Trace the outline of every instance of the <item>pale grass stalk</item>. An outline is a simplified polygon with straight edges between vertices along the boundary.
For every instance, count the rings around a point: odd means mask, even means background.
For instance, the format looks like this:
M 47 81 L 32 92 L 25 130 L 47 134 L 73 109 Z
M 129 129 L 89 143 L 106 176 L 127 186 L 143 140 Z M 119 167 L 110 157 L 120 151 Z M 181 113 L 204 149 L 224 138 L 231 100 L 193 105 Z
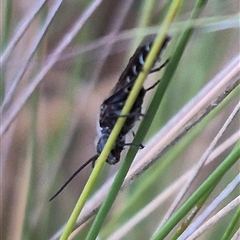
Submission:
M 153 212 L 167 200 L 168 200 L 170 196 L 174 195 L 179 189 L 196 170 L 198 166 L 197 164 L 194 166 L 180 177 L 173 182 L 168 188 L 161 193 L 153 200 L 134 216 L 122 226 L 115 231 L 107 240 L 116 240 L 120 239 L 128 233 L 133 227 L 139 223 L 145 218 L 147 217 Z M 225 142 L 222 144 L 212 152 L 207 161 L 206 163 L 205 161 L 205 166 L 206 166 L 214 160 L 223 152 L 232 145 L 239 140 L 239 138 L 240 130 L 239 132 L 235 134 L 232 138 L 232 142 L 227 141 L 230 145 L 226 146 Z M 223 145 L 228 148 L 223 148 L 222 145 Z M 220 148 L 222 151 L 217 150 Z
M 1 138 L 6 132 L 29 98 L 35 90 L 37 86 L 41 83 L 44 77 L 53 66 L 56 62 L 65 48 L 69 45 L 74 38 L 79 32 L 85 23 L 91 16 L 94 11 L 95 11 L 102 1 L 103 0 L 94 0 L 86 11 L 78 18 L 73 26 L 65 35 L 62 40 L 51 55 L 51 56 L 38 74 L 31 82 L 26 88 L 23 92 L 13 104 L 9 110 L 9 114 L 5 120 L 4 118 L 1 128 L 0 133 Z
M 38 4 L 34 5 L 34 9 L 31 9 L 25 16 L 27 17 L 20 22 L 18 27 L 15 31 L 14 36 L 12 36 L 5 50 L 0 57 L 0 66 L 2 67 L 4 63 L 8 60 L 8 58 L 28 28 L 31 24 L 32 22 L 43 7 L 47 1 L 48 0 L 43 0 L 38 3 Z
M 146 27 L 142 26 L 137 28 L 129 29 L 118 32 L 117 38 L 111 38 L 111 33 L 105 35 L 89 43 L 84 46 L 74 48 L 68 52 L 63 54 L 56 62 L 61 62 L 66 60 L 71 59 L 84 53 L 90 52 L 101 48 L 107 45 L 111 45 L 115 43 L 134 38 L 137 36 L 142 38 L 146 36 L 146 33 L 150 34 L 154 34 L 157 32 L 158 26 L 150 27 Z M 239 24 L 238 18 L 237 16 L 231 17 L 227 16 L 222 18 L 222 20 L 218 17 L 219 18 L 212 17 L 201 19 L 182 21 L 176 22 L 172 24 L 169 33 L 171 35 L 178 34 L 180 28 L 181 28 L 187 24 L 199 31 L 210 32 L 214 32 L 218 30 L 231 29 L 238 28 Z M 122 51 L 122 49 L 117 46 L 109 53 L 111 54 Z M 49 54 L 48 58 L 52 56 Z
M 239 240 L 240 236 L 240 227 L 238 230 L 234 235 L 231 240 Z
M 41 43 L 48 29 L 61 5 L 63 1 L 64 0 L 55 0 L 52 7 L 49 11 L 48 15 L 46 18 L 45 23 L 42 28 L 38 35 L 35 39 L 32 44 L 29 48 L 28 55 L 24 62 L 23 62 L 22 66 L 18 72 L 18 74 L 15 79 L 13 79 L 11 84 L 5 95 L 0 111 L 3 112 L 6 105 L 10 102 L 13 97 L 16 90 L 17 86 L 20 82 L 22 79 L 32 60 L 37 50 L 37 49 Z
M 80 55 L 84 53 L 90 52 L 101 48 L 107 45 L 111 45 L 117 42 L 123 41 L 124 40 L 128 40 L 135 37 L 136 35 L 140 31 L 137 29 L 126 30 L 119 32 L 117 38 L 111 38 L 111 33 L 104 35 L 104 36 L 92 41 L 84 46 L 84 45 L 79 48 L 79 47 L 74 48 L 74 49 L 69 51 L 68 53 L 64 53 L 57 61 L 58 62 L 65 61 L 65 60 L 73 58 Z M 121 49 L 116 51 L 115 47 L 113 51 L 110 54 L 122 51 L 122 47 Z M 140 36 L 144 37 L 145 33 L 142 33 Z M 50 58 L 52 54 L 49 54 L 48 58 Z M 146 31 L 149 29 L 144 29 L 146 33 Z
M 133 0 L 128 0 L 130 1 L 123 1 L 117 9 L 117 11 L 114 15 L 114 19 L 111 20 L 115 22 L 111 24 L 111 29 L 110 27 L 108 37 L 106 40 L 107 44 L 108 42 L 109 44 L 104 45 L 101 50 L 99 56 L 100 61 L 98 61 L 98 63 L 95 68 L 91 78 L 94 83 L 98 78 L 101 73 L 103 67 L 107 58 L 110 54 L 111 53 L 114 40 L 114 39 L 118 38 L 119 31 L 124 22 L 125 18 L 126 18 L 129 11 L 133 3 Z
M 231 211 L 235 208 L 239 206 L 240 202 L 240 196 L 239 196 L 233 200 L 228 204 L 212 217 L 198 228 L 193 234 L 186 239 L 187 240 L 191 240 L 198 239 L 204 232 L 210 228 L 215 224 L 218 222 Z M 240 239 L 235 237 L 234 238 L 235 234 L 232 239 Z M 239 230 L 238 233 L 236 236 L 239 236 Z
M 240 130 L 236 132 L 227 139 L 213 151 L 209 158 L 208 157 L 207 164 L 210 159 L 214 159 L 221 155 L 223 153 L 229 148 L 233 146 L 239 139 L 240 141 Z
M 210 144 L 206 151 L 204 152 L 202 156 L 198 162 L 198 165 L 194 172 L 186 182 L 181 190 L 174 200 L 172 204 L 161 222 L 159 228 L 164 225 L 178 206 L 180 202 L 186 194 L 189 189 L 191 186 L 195 178 L 197 177 L 205 163 L 220 139 L 230 124 L 236 116 L 240 109 L 240 102 L 234 109 L 222 127 L 219 131 L 216 136 Z
M 113 234 L 106 239 L 107 240 L 118 240 L 123 238 L 128 232 L 132 230 L 132 228 L 142 221 L 144 219 L 147 217 L 166 201 L 173 195 L 178 191 L 179 187 L 183 184 L 190 175 L 191 171 L 188 172 L 181 177 L 179 178 L 173 183 L 171 185 L 148 204 L 143 208 L 134 216 L 130 218 L 130 220 L 116 230 L 115 230 Z
M 118 33 L 118 38 L 110 38 L 111 33 L 97 39 L 91 42 L 85 46 L 77 47 L 67 53 L 64 53 L 61 57 L 57 62 L 59 62 L 76 57 L 84 53 L 98 49 L 109 44 L 111 45 L 117 42 L 131 39 L 137 36 L 142 38 L 142 37 L 146 36 L 146 33 L 150 34 L 154 34 L 157 32 L 158 26 L 149 27 L 141 26 L 136 28 L 124 30 Z M 174 22 L 171 26 L 169 33 L 174 35 L 179 33 L 179 29 L 188 24 L 195 29 L 199 31 L 208 32 L 213 32 L 226 29 L 230 29 L 239 28 L 239 17 L 237 16 L 232 17 L 230 16 L 220 18 L 219 16 L 216 20 L 216 17 L 205 17 L 203 21 L 203 19 L 197 19 L 184 21 Z M 122 51 L 122 48 L 117 51 L 115 47 L 114 50 L 111 54 L 115 52 Z
M 132 169 L 133 174 L 129 174 L 125 183 L 126 184 L 137 176 L 147 169 L 151 165 L 160 157 L 164 154 L 166 150 L 176 143 L 171 139 L 179 140 L 179 136 L 184 135 L 190 128 L 201 120 L 207 113 L 218 105 L 218 95 L 224 98 L 224 94 L 230 86 L 231 89 L 232 83 L 236 87 L 239 83 L 240 63 L 240 55 L 239 55 L 233 59 L 229 65 L 225 68 L 211 81 L 204 88 L 197 96 L 192 99 L 181 111 L 167 123 L 163 129 L 156 134 L 154 138 L 150 141 L 148 146 L 152 149 L 150 150 L 145 148 L 137 153 L 136 160 L 137 164 L 134 165 Z M 216 100 L 214 103 L 214 99 Z
M 231 182 L 207 207 L 187 228 L 183 233 L 178 239 L 178 240 L 195 239 L 192 234 L 196 235 L 196 231 L 202 233 L 204 228 L 200 231 L 199 230 L 200 227 L 203 223 L 216 209 L 223 200 L 226 199 L 239 184 L 240 182 L 240 174 L 238 174 Z M 222 217 L 226 215 L 226 212 L 228 212 L 231 210 L 233 205 L 235 207 L 239 205 L 240 201 L 240 197 L 239 196 L 235 199 L 224 208 L 220 211 L 218 212 L 218 216 L 215 215 L 214 219 L 211 219 L 211 224 L 207 223 L 203 224 L 209 228 L 214 223 L 212 222 L 216 223 Z
M 86 225 L 89 223 L 87 222 L 82 225 L 77 229 L 73 231 L 70 235 L 68 240 L 73 240 L 77 238 L 74 238 L 78 236 L 77 235 L 79 232 L 80 231 L 86 227 L 85 225 Z
M 227 139 L 217 148 L 216 148 L 214 152 L 219 156 L 220 154 L 218 153 L 222 153 L 231 145 L 232 145 L 237 142 L 240 138 L 240 130 L 239 130 Z M 216 151 L 217 150 L 219 151 Z

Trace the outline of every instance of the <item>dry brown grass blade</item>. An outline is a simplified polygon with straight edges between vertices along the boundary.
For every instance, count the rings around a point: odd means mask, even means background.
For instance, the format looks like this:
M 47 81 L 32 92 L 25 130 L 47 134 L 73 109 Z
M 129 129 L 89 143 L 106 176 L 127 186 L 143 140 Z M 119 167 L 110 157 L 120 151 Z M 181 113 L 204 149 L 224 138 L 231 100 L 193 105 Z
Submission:
M 224 124 L 205 152 L 204 153 L 201 158 L 198 162 L 198 166 L 193 174 L 187 180 L 185 184 L 174 200 L 168 211 L 164 217 L 160 225 L 161 226 L 163 226 L 170 217 L 181 201 L 189 189 L 192 184 L 194 180 L 200 172 L 202 168 L 219 141 L 223 134 L 227 129 L 230 124 L 236 116 L 240 109 L 240 104 L 238 104 L 232 112 L 229 117 Z
M 27 70 L 30 65 L 33 58 L 47 31 L 54 18 L 60 7 L 63 2 L 63 0 L 55 0 L 52 7 L 49 11 L 48 15 L 42 28 L 32 45 L 29 47 L 28 54 L 22 66 L 18 72 L 18 74 L 11 84 L 5 95 L 1 108 L 0 112 L 4 112 L 4 108 L 6 107 L 13 97 L 17 87 L 22 79 Z
M 235 208 L 239 206 L 240 204 L 240 196 L 237 197 L 229 203 L 212 217 L 203 224 L 191 235 L 187 238 L 185 237 L 181 238 L 180 236 L 179 240 L 193 240 L 198 238 L 199 237 L 212 226 L 218 222 L 222 218 L 231 211 Z M 239 179 L 239 176 L 238 177 Z M 238 182 L 239 184 L 239 181 Z
M 103 0 L 96 0 L 92 2 L 92 3 L 89 7 L 76 21 L 72 28 L 66 34 L 62 40 L 56 48 L 51 56 L 38 74 L 31 82 L 26 88 L 16 101 L 13 104 L 5 115 L 2 121 L 2 124 L 0 132 L 0 136 L 2 137 L 6 132 L 29 98 L 35 90 L 37 87 L 42 81 L 44 77 L 57 61 L 63 51 L 70 43 L 79 32 L 82 27 L 92 14 L 95 11 L 102 1 Z
M 5 50 L 2 54 L 0 58 L 0 66 L 1 66 L 5 63 L 17 44 L 24 34 L 32 22 L 43 7 L 47 1 L 48 0 L 44 0 L 40 2 L 39 2 L 37 6 L 36 5 L 34 10 L 30 10 L 25 19 L 22 20 L 22 22 L 20 22 L 19 26 L 15 32 L 15 34 L 11 39 L 8 45 Z

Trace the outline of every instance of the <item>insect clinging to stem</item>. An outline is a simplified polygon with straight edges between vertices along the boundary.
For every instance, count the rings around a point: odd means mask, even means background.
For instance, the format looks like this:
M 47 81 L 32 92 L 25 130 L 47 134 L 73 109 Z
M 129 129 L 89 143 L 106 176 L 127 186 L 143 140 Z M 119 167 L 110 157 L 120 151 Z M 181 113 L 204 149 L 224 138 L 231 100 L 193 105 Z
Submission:
M 136 121 L 140 119 L 141 116 L 145 116 L 141 113 L 144 96 L 147 92 L 155 87 L 159 82 L 158 80 L 155 84 L 148 88 L 142 87 L 128 115 L 126 116 L 121 116 L 121 112 L 126 101 L 138 76 L 142 70 L 147 57 L 153 44 L 156 35 L 150 35 L 144 39 L 130 59 L 125 69 L 122 73 L 116 85 L 111 92 L 109 97 L 102 102 L 100 109 L 99 125 L 100 129 L 100 136 L 96 147 L 97 153 L 76 170 L 75 172 L 54 195 L 50 200 L 52 200 L 70 183 L 72 179 L 88 165 L 92 163 L 93 168 L 96 161 L 103 149 L 119 117 L 126 117 L 126 121 L 117 138 L 115 145 L 105 161 L 111 165 L 116 164 L 120 159 L 121 153 L 126 145 L 130 145 L 142 147 L 142 144 L 126 143 L 126 136 L 134 126 Z M 171 38 L 167 35 L 165 38 L 152 67 L 150 73 L 159 71 L 167 64 L 168 60 L 158 67 L 155 68 L 156 63 L 160 61 L 163 51 L 167 46 Z

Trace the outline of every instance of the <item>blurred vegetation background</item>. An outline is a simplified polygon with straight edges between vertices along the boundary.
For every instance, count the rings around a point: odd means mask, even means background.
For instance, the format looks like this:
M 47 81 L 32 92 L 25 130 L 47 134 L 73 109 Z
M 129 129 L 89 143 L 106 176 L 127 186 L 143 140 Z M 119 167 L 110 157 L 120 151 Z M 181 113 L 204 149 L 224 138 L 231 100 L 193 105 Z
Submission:
M 109 94 L 134 51 L 144 36 L 152 33 L 156 33 L 169 5 L 168 1 L 150 1 L 118 0 L 110 1 L 104 0 L 94 11 L 73 40 L 65 49 L 30 97 L 1 139 L 1 215 L 0 222 L 2 239 L 48 239 L 54 235 L 67 220 L 91 172 L 91 167 L 87 167 L 53 202 L 47 201 L 79 166 L 95 154 L 96 124 L 98 120 L 100 104 Z M 172 83 L 167 91 L 149 134 L 146 140 L 151 137 L 210 81 L 239 51 L 239 2 L 235 0 L 227 1 L 209 1 L 201 17 L 194 22 L 195 31 L 180 62 Z M 104 226 L 101 239 L 105 239 L 152 200 L 178 177 L 184 174 L 199 159 L 223 124 L 240 98 L 236 95 L 208 124 L 199 128 L 198 133 L 186 147 L 173 157 L 173 161 L 163 169 L 157 166 L 162 160 L 157 162 L 154 168 L 150 168 L 129 187 L 122 192 L 109 214 L 109 218 Z M 68 35 L 68 31 L 82 14 L 86 13 L 91 1 L 71 1 L 62 2 L 47 30 L 40 42 L 10 100 L 5 104 L 1 114 L 2 123 L 9 118 L 11 108 L 25 92 L 32 81 L 41 71 L 57 46 Z M 37 38 L 40 34 L 50 11 L 59 1 L 47 1 L 43 6 L 42 6 L 1 67 L 1 100 L 3 104 L 13 83 L 21 72 Z M 24 0 L 18 1 L 5 0 L 1 4 L 1 47 L 2 54 L 12 41 L 18 29 L 27 21 L 40 2 Z M 123 239 L 148 239 L 158 225 L 167 208 L 173 200 L 173 195 L 167 201 L 134 227 Z M 164 56 L 170 57 L 185 26 L 195 1 L 185 1 L 177 20 L 170 30 L 172 40 Z M 223 228 L 233 216 L 232 212 L 216 224 L 202 239 L 218 239 L 223 233 Z M 115 166 L 106 165 L 98 183 L 96 190 L 119 168 L 120 163 Z M 206 167 L 199 178 L 200 183 L 215 168 L 231 150 L 221 153 L 216 162 Z M 238 117 L 233 122 L 220 141 L 223 142 L 236 132 L 239 127 Z M 231 170 L 217 188 L 219 192 L 239 170 L 239 166 Z M 161 76 L 157 73 L 148 77 L 146 85 L 151 85 Z M 76 239 L 83 239 L 92 221 L 91 219 Z M 147 94 L 144 104 L 145 110 L 153 92 Z M 152 177 L 151 184 L 142 187 Z M 160 174 L 155 174 L 157 168 Z

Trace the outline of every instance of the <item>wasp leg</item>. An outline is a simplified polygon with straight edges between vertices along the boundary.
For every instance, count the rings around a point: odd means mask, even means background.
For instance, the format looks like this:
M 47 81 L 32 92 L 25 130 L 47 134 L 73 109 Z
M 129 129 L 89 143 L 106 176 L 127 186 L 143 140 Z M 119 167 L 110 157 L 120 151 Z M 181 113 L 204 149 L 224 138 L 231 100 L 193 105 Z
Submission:
M 125 143 L 124 146 L 134 146 L 140 148 L 138 149 L 143 149 L 145 146 L 142 144 L 136 144 L 132 142 L 133 143 Z
M 167 59 L 164 63 L 157 68 L 151 70 L 149 73 L 153 73 L 159 71 L 164 67 L 166 66 L 169 61 L 169 59 Z
M 154 88 L 159 84 L 160 80 L 159 80 L 151 86 L 149 88 L 145 89 L 145 93 L 146 92 L 153 89 Z

